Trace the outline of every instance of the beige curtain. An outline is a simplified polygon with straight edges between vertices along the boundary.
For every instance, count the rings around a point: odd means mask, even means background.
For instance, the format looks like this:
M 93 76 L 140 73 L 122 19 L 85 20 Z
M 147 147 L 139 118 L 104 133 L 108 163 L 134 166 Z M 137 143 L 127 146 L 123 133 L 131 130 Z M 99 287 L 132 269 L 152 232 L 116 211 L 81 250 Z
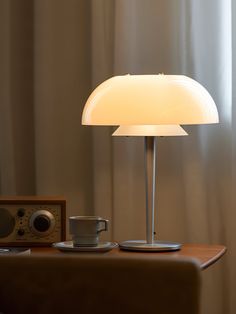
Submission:
M 80 125 L 81 114 L 86 98 L 95 86 L 112 75 L 160 73 L 183 74 L 193 77 L 205 86 L 215 99 L 220 115 L 220 125 L 184 127 L 190 135 L 186 138 L 163 138 L 158 140 L 157 231 L 158 239 L 202 243 L 221 243 L 228 246 L 228 254 L 219 263 L 203 273 L 202 314 L 235 314 L 236 302 L 234 296 L 236 281 L 235 263 L 236 259 L 234 196 L 235 178 L 235 147 L 234 143 L 235 113 L 235 93 L 233 88 L 235 80 L 235 2 L 228 0 L 78 0 L 0 0 L 0 181 L 0 194 L 63 194 L 68 199 L 67 215 L 97 214 L 110 219 L 111 227 L 108 235 L 104 235 L 105 239 L 120 240 L 145 238 L 145 202 L 143 160 L 143 140 L 133 138 L 111 138 L 112 127 L 84 127 Z
M 1 44 L 0 55 L 1 66 L 0 77 L 1 82 L 0 105 L 0 156 L 1 194 L 29 194 L 50 195 L 65 195 L 68 201 L 68 215 L 89 213 L 93 212 L 92 163 L 92 135 L 90 129 L 82 127 L 80 121 L 84 103 L 90 91 L 91 73 L 91 18 L 89 1 L 64 1 L 0 0 L 0 40 Z
M 165 240 L 174 240 L 182 242 L 203 243 L 222 243 L 227 245 L 229 252 L 226 258 L 203 274 L 202 313 L 234 313 L 236 309 L 234 298 L 235 280 L 233 256 L 235 244 L 233 240 L 234 234 L 233 220 L 235 215 L 231 210 L 231 187 L 233 160 L 232 151 L 232 28 L 231 18 L 232 12 L 231 1 L 212 0 L 160 1 L 153 0 L 143 1 L 134 0 L 124 1 L 96 1 L 92 1 L 92 21 L 93 87 L 110 76 L 128 73 L 132 74 L 163 73 L 183 74 L 193 77 L 205 86 L 216 101 L 220 115 L 220 125 L 185 127 L 189 134 L 188 138 L 169 138 L 159 139 L 158 149 L 157 218 L 156 230 L 158 238 Z M 142 139 L 126 138 L 111 138 L 112 129 L 98 128 L 93 130 L 94 146 L 94 207 L 96 213 L 105 215 L 112 220 L 112 238 L 119 241 L 127 239 L 145 239 L 145 205 L 143 159 L 143 143 Z

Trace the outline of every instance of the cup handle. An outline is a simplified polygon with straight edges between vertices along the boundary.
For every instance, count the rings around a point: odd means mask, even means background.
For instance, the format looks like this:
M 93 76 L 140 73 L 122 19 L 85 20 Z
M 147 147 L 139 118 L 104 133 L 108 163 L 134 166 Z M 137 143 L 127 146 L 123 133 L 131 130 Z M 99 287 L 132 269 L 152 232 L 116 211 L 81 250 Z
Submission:
M 107 231 L 108 229 L 108 223 L 109 221 L 105 219 L 101 219 L 99 222 L 99 226 L 101 223 L 101 226 L 98 230 L 98 232 Z

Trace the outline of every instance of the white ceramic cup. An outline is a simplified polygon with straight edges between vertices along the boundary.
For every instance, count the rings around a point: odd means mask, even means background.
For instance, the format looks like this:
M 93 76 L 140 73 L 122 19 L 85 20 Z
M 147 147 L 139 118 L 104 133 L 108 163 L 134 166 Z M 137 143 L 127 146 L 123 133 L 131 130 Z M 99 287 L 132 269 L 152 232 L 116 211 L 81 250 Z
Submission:
M 72 239 L 74 246 L 83 246 L 81 247 L 89 246 L 87 247 L 97 246 L 99 242 L 99 234 L 100 232 L 108 230 L 108 220 L 102 218 L 98 216 L 71 216 L 73 217 L 69 217 L 69 226 L 70 234 L 72 235 Z

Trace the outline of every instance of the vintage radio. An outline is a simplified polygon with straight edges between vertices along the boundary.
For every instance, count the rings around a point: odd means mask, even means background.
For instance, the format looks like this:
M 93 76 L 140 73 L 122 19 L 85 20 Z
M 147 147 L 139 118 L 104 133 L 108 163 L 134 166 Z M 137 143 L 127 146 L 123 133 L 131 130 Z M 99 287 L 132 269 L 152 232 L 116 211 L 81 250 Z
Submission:
M 64 198 L 58 197 L 23 196 L 5 197 L 0 195 L 0 246 L 49 246 L 54 242 L 65 241 L 65 220 L 66 202 Z

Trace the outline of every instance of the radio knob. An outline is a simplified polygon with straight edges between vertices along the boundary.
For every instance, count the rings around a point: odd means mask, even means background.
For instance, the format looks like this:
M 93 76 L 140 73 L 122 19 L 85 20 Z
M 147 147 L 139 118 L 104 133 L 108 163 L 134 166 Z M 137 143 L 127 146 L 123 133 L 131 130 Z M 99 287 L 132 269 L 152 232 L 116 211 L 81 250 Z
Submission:
M 17 232 L 17 233 L 19 236 L 23 236 L 25 233 L 24 229 L 19 229 Z
M 2 238 L 6 237 L 12 233 L 14 229 L 15 225 L 15 220 L 14 218 L 7 209 L 3 208 L 0 208 L 0 238 Z
M 23 208 L 19 208 L 17 212 L 18 217 L 20 217 L 20 218 L 24 216 L 25 214 L 25 209 Z
M 49 235 L 53 230 L 55 226 L 55 219 L 52 213 L 46 210 L 38 210 L 34 212 L 30 218 L 29 225 L 30 228 L 32 232 L 36 235 L 44 237 L 45 236 Z
M 40 215 L 36 217 L 34 221 L 34 228 L 40 232 L 44 232 L 48 230 L 50 227 L 51 222 L 50 221 L 49 217 L 48 217 L 45 215 Z

